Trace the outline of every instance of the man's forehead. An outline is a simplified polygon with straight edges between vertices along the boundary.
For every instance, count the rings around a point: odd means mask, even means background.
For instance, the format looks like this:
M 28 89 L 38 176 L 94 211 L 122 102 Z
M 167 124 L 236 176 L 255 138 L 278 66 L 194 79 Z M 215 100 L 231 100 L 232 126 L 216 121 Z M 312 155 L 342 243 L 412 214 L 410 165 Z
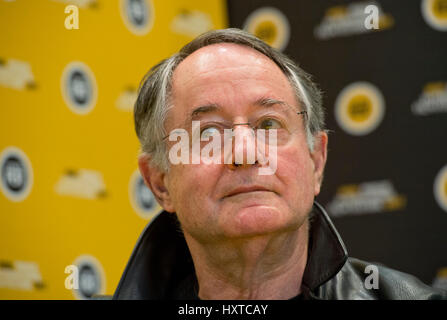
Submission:
M 288 79 L 274 61 L 256 50 L 245 46 L 231 43 L 221 43 L 204 47 L 196 51 L 185 59 L 174 71 L 172 83 L 172 100 L 175 111 L 170 117 L 175 123 L 183 119 L 190 119 L 193 109 L 205 105 L 220 105 L 235 111 L 234 106 L 238 106 L 237 111 L 244 112 L 239 106 L 255 105 L 257 100 L 268 98 L 286 101 L 290 105 L 295 104 L 295 95 Z
M 243 68 L 244 66 L 257 67 L 267 69 L 278 69 L 274 71 L 283 73 L 276 64 L 268 57 L 256 50 L 243 45 L 232 43 L 219 43 L 203 47 L 194 52 L 178 65 L 173 76 L 175 82 L 175 78 L 184 78 L 193 74 L 204 73 L 215 70 L 216 68 L 235 67 Z

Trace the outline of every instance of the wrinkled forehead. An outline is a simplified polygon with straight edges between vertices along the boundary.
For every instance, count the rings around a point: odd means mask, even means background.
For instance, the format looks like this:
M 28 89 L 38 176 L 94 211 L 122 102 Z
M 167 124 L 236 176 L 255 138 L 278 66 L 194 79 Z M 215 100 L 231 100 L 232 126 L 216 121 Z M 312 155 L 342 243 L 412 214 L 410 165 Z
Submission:
M 200 98 L 212 100 L 218 96 L 213 93 L 220 92 L 219 88 L 237 87 L 236 90 L 228 90 L 226 97 L 230 101 L 232 96 L 251 95 L 254 100 L 260 99 L 264 96 L 277 99 L 288 98 L 290 103 L 294 104 L 294 93 L 288 79 L 276 63 L 258 51 L 243 45 L 228 43 L 220 43 L 204 47 L 194 52 L 178 65 L 174 72 L 172 80 L 172 96 L 175 101 L 174 105 L 179 104 L 189 103 L 188 99 Z M 205 101 L 209 102 L 219 102 L 217 101 Z M 209 91 L 208 95 L 205 91 Z
M 283 76 L 285 81 L 286 79 L 284 74 L 275 62 L 260 52 L 256 50 L 243 45 L 231 43 L 219 43 L 203 47 L 194 52 L 182 61 L 175 70 L 173 76 L 173 85 L 179 84 L 183 84 L 187 81 L 195 76 L 213 72 L 217 69 L 221 70 L 225 68 L 229 70 L 236 68 L 242 69 L 257 68 L 266 72 L 273 72 L 278 76 Z

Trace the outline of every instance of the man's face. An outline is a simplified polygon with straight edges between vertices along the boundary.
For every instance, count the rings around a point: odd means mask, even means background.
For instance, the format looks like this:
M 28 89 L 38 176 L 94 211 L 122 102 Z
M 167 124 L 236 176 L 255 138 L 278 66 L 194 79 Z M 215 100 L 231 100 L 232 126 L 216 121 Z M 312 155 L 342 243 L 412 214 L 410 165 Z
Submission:
M 302 225 L 311 209 L 315 195 L 319 193 L 321 175 L 325 160 L 326 143 L 324 139 L 322 151 L 317 141 L 316 153 L 311 154 L 307 145 L 303 118 L 295 113 L 302 110 L 296 99 L 290 83 L 275 63 L 260 53 L 250 48 L 234 44 L 214 44 L 200 49 L 185 59 L 176 69 L 173 76 L 172 95 L 173 106 L 165 123 L 167 132 L 177 128 L 183 128 L 193 111 L 203 105 L 214 105 L 219 106 L 208 115 L 237 123 L 246 123 L 254 113 L 265 107 L 256 105 L 256 101 L 267 98 L 283 101 L 291 107 L 290 119 L 296 122 L 297 130 L 290 137 L 288 144 L 277 146 L 277 168 L 273 175 L 259 175 L 259 165 L 248 165 L 235 168 L 225 164 L 188 164 L 172 165 L 164 180 L 169 194 L 172 211 L 176 212 L 184 232 L 200 241 L 209 241 L 233 238 L 248 237 L 294 229 Z M 253 188 L 259 190 L 242 192 L 231 195 L 239 188 Z M 169 147 L 175 142 L 167 142 Z

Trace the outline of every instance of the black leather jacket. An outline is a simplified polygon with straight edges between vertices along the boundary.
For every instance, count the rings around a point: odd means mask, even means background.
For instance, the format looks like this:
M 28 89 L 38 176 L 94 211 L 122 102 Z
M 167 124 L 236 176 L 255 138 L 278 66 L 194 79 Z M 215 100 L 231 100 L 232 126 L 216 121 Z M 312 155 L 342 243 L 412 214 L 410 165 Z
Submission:
M 365 273 L 365 266 L 372 264 L 357 259 L 348 257 L 346 249 L 339 235 L 325 211 L 319 204 L 315 202 L 311 218 L 311 224 L 309 238 L 308 260 L 303 277 L 302 286 L 302 299 L 313 299 L 335 300 L 344 299 L 354 300 L 387 299 L 447 299 L 447 293 L 427 286 L 413 276 L 377 264 L 379 279 L 378 289 L 365 289 L 365 279 L 369 274 Z M 114 294 L 113 299 L 197 299 L 197 291 L 198 287 L 191 256 L 175 215 L 163 211 L 146 226 L 137 243 Z

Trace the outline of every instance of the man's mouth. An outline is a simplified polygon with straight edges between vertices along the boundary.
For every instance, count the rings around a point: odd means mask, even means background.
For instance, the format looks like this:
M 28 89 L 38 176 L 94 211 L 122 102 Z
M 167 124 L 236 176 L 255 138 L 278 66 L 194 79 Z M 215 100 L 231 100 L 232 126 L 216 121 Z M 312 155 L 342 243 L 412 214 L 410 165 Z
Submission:
M 264 192 L 273 192 L 273 191 L 261 186 L 246 186 L 242 187 L 239 187 L 235 189 L 234 189 L 223 197 L 223 199 L 226 198 L 237 195 L 246 193 L 263 191 Z

